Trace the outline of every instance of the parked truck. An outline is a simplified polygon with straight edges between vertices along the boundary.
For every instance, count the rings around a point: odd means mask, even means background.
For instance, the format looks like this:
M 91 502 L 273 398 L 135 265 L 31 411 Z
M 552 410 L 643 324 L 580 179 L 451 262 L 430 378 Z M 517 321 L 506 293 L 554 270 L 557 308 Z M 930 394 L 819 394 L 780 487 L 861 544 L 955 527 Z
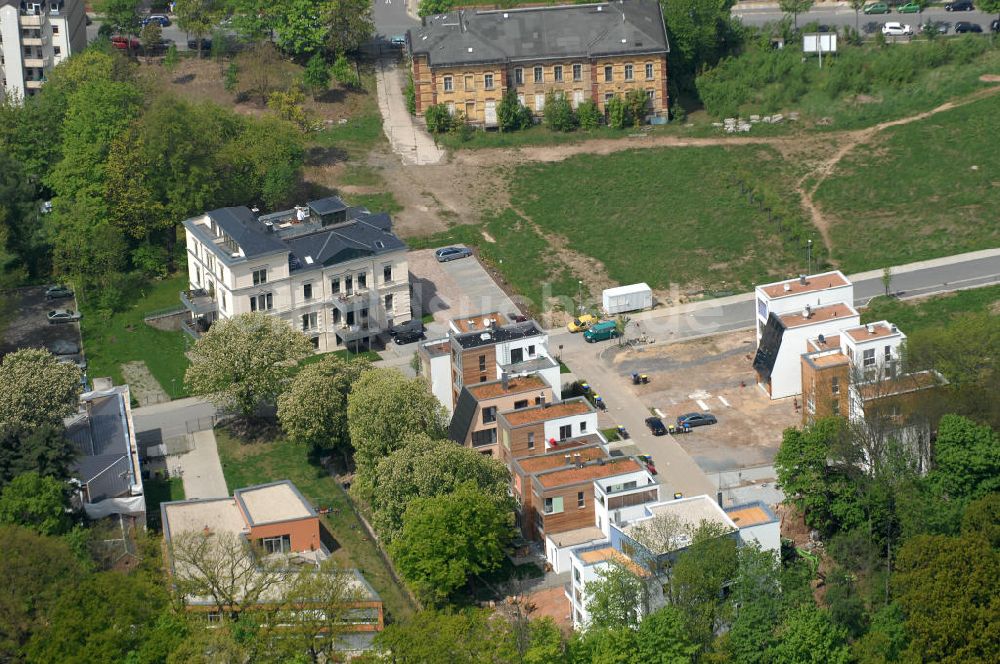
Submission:
M 607 315 L 614 315 L 651 308 L 653 304 L 653 297 L 651 288 L 645 283 L 640 283 L 603 290 L 603 308 Z

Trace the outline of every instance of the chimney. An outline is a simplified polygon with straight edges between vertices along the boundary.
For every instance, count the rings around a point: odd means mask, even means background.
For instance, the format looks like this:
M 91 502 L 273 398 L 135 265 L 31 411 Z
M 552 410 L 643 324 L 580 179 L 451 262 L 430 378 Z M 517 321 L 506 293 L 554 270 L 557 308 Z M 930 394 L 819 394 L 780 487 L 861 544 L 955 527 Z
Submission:
M 540 392 L 539 397 L 539 403 L 543 406 L 547 406 L 546 400 L 546 396 L 544 392 Z
M 824 345 L 826 342 L 825 335 L 821 334 L 818 337 L 818 341 L 820 345 Z
M 895 334 L 896 333 L 898 332 L 898 329 L 896 325 L 894 324 L 892 324 L 890 330 L 891 328 L 891 332 Z
M 876 330 L 874 324 L 869 323 L 866 327 L 869 334 L 875 334 Z
M 803 274 L 799 276 L 799 283 L 802 285 L 807 285 L 807 276 Z
M 572 465 L 572 457 L 570 453 L 567 453 L 563 456 L 565 456 L 565 464 L 568 465 Z
M 783 289 L 786 293 L 787 292 L 791 291 L 791 285 L 787 282 L 786 281 L 783 285 Z

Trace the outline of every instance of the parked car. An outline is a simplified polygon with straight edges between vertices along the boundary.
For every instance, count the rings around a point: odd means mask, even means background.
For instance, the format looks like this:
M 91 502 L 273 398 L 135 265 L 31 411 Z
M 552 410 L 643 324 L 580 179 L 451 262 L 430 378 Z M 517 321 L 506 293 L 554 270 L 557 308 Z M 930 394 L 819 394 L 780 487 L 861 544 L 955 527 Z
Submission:
M 413 332 L 422 333 L 424 332 L 424 326 L 421 319 L 416 318 L 403 323 L 391 326 L 389 330 L 389 334 L 394 337 L 401 334 L 405 334 Z
M 46 288 L 45 295 L 46 299 L 48 300 L 71 297 L 74 295 L 73 291 L 68 287 L 64 285 L 51 285 Z
M 648 471 L 652 475 L 656 475 L 657 471 L 655 467 L 655 463 L 653 459 L 650 455 L 638 455 L 637 459 L 643 463 Z
M 151 23 L 158 23 L 162 27 L 168 27 L 171 23 L 170 19 L 166 16 L 161 14 L 156 14 L 145 17 L 142 21 L 143 26 L 147 25 Z
M 607 340 L 618 336 L 618 331 L 614 321 L 605 321 L 594 325 L 584 332 L 584 340 L 590 343 Z
M 885 36 L 912 36 L 913 34 L 912 28 L 908 25 L 897 22 L 888 22 L 883 25 L 881 32 Z
M 73 310 L 65 309 L 57 309 L 48 312 L 47 317 L 50 324 L 68 323 L 78 321 L 82 318 L 82 314 Z
M 410 330 L 396 334 L 393 338 L 394 343 L 398 345 L 403 345 L 415 342 L 424 338 L 424 334 L 418 330 Z
M 202 50 L 210 50 L 212 47 L 212 40 L 207 38 L 202 38 L 200 41 Z M 187 46 L 189 50 L 198 50 L 199 46 L 199 40 L 192 38 L 187 41 Z
M 912 13 L 920 13 L 921 9 L 921 5 L 916 2 L 907 2 L 907 3 L 897 6 L 897 10 L 899 14 Z
M 121 50 L 125 50 L 130 48 L 134 50 L 138 49 L 141 45 L 139 40 L 135 38 L 130 39 L 120 35 L 111 36 L 111 42 L 113 47 Z
M 921 30 L 923 33 L 934 32 L 941 34 L 947 34 L 949 27 L 947 23 L 940 21 L 929 21 L 921 26 Z
M 874 14 L 887 14 L 891 12 L 889 5 L 884 2 L 876 2 L 865 6 L 863 9 L 863 13 L 867 15 Z
M 462 247 L 445 247 L 435 251 L 435 257 L 438 262 L 446 262 L 472 256 L 473 253 L 470 249 Z
M 667 428 L 659 417 L 649 417 L 645 419 L 645 423 L 654 436 L 661 436 L 667 434 Z
M 945 4 L 944 9 L 949 12 L 956 11 L 975 11 L 974 3 L 970 0 L 956 0 L 956 1 Z
M 49 344 L 49 350 L 56 355 L 71 355 L 78 354 L 80 351 L 79 345 L 73 341 L 60 339 L 54 341 Z
M 574 333 L 583 331 L 589 328 L 593 325 L 598 322 L 598 318 L 590 314 L 584 314 L 574 319 L 568 324 L 567 328 L 569 332 Z
M 955 24 L 954 30 L 956 34 L 975 33 L 982 33 L 982 27 L 978 24 L 965 21 L 960 21 Z
M 393 35 L 390 39 L 390 44 L 394 46 L 405 47 L 406 45 L 406 35 Z
M 991 24 L 991 30 L 996 33 L 1000 33 L 1000 19 L 994 19 Z
M 693 427 L 713 424 L 717 423 L 717 419 L 714 415 L 706 413 L 689 413 L 677 417 L 677 425 L 680 427 L 686 426 Z

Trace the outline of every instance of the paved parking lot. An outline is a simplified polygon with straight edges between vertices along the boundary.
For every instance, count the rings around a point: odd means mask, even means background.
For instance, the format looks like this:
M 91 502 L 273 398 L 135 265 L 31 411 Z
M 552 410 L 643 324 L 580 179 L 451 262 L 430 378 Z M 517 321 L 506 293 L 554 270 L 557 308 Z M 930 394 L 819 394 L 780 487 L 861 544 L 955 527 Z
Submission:
M 441 263 L 436 262 L 433 249 L 410 252 L 408 259 L 414 294 L 423 304 L 423 310 L 434 314 L 436 322 L 446 323 L 451 319 L 495 311 L 507 314 L 517 313 L 518 309 L 507 295 L 496 283 L 476 257 L 472 257 Z
M 9 301 L 12 309 L 9 321 L 2 333 L 0 344 L 0 356 L 24 348 L 51 348 L 57 342 L 69 342 L 81 346 L 79 323 L 67 323 L 55 325 L 48 324 L 47 313 L 53 309 L 77 309 L 75 298 L 67 298 L 47 301 L 44 296 L 45 287 L 31 287 L 5 292 L 0 296 Z
M 755 346 L 754 331 L 742 331 L 681 343 L 616 354 L 612 360 L 615 371 L 626 383 L 633 372 L 646 373 L 651 378 L 648 385 L 632 386 L 634 392 L 647 408 L 657 408 L 665 414 L 664 421 L 669 424 L 679 415 L 689 412 L 710 412 L 718 418 L 718 424 L 695 428 L 690 434 L 677 435 L 675 439 L 694 459 L 702 470 L 707 473 L 770 465 L 780 445 L 782 432 L 786 427 L 799 425 L 802 417 L 794 399 L 773 401 L 755 385 L 755 375 L 751 367 Z

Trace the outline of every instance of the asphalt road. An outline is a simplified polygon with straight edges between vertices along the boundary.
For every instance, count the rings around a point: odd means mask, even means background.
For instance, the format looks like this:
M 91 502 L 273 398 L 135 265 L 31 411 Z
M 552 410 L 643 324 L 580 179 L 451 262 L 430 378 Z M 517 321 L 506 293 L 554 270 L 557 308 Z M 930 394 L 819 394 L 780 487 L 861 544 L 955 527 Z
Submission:
M 396 35 L 404 35 L 410 29 L 420 25 L 419 21 L 413 19 L 406 13 L 406 6 L 407 0 L 373 0 L 373 16 L 377 35 L 387 40 Z M 418 0 L 409 0 L 415 4 Z
M 895 21 L 915 27 L 929 21 L 945 23 L 949 34 L 953 33 L 954 24 L 959 21 L 966 21 L 980 25 L 985 33 L 989 31 L 991 22 L 997 15 L 978 11 L 968 12 L 948 12 L 941 8 L 931 8 L 920 14 L 900 14 L 894 11 L 890 14 L 872 15 L 861 14 L 856 16 L 854 10 L 849 7 L 823 7 L 814 9 L 797 17 L 799 27 L 811 22 L 817 22 L 821 25 L 842 27 L 858 25 L 864 33 L 873 33 L 885 23 L 891 21 Z M 738 6 L 732 10 L 732 15 L 740 18 L 745 25 L 758 26 L 779 21 L 785 16 L 778 8 L 742 8 Z

